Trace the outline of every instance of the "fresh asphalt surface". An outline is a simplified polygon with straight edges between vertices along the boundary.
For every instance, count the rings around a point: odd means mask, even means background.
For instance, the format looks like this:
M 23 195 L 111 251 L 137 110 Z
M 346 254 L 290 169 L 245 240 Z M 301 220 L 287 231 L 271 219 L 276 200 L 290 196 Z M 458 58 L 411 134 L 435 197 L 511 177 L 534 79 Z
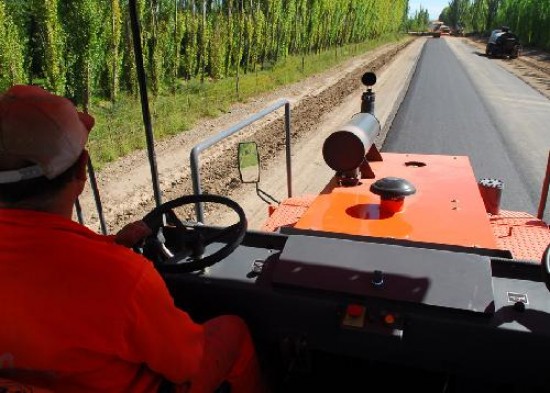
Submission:
M 537 213 L 550 145 L 550 101 L 501 67 L 499 63 L 510 60 L 490 59 L 458 38 L 449 37 L 438 39 L 428 39 L 425 46 L 406 97 L 397 114 L 383 147 L 385 152 L 461 155 L 469 156 L 477 179 L 494 178 L 501 180 L 505 183 L 500 207 L 507 210 L 525 211 L 533 215 Z M 548 205 L 544 219 L 549 222 L 550 214 Z

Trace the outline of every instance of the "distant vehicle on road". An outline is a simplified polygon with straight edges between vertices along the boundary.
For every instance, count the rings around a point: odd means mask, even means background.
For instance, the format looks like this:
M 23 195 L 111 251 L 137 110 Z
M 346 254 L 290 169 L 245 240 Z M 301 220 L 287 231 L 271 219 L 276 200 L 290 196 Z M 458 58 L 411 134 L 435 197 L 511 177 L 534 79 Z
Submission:
M 461 37 L 465 36 L 464 35 L 464 27 L 460 25 L 456 25 L 454 29 L 451 30 L 451 35 Z
M 496 57 L 517 58 L 521 51 L 521 46 L 518 37 L 514 34 L 510 32 L 508 27 L 504 26 L 502 28 L 493 30 L 486 46 L 486 55 L 489 57 Z
M 443 22 L 439 21 L 434 21 L 430 23 L 430 32 L 433 38 L 440 38 L 441 36 L 441 27 L 444 25 Z
M 451 31 L 450 27 L 445 25 L 441 25 L 440 29 L 441 33 L 441 35 L 450 35 L 451 33 Z

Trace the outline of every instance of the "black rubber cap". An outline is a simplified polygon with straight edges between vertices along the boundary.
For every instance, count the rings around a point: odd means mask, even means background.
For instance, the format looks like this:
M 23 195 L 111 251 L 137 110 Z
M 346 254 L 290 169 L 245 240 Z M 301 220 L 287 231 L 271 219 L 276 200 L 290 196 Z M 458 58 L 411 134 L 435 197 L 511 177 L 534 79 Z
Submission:
M 416 189 L 413 184 L 406 180 L 401 178 L 391 177 L 387 177 L 378 180 L 370 186 L 370 191 L 380 196 L 384 199 L 399 199 L 416 193 Z
M 377 78 L 375 73 L 371 72 L 366 72 L 362 77 L 362 83 L 366 86 L 372 86 L 376 84 Z

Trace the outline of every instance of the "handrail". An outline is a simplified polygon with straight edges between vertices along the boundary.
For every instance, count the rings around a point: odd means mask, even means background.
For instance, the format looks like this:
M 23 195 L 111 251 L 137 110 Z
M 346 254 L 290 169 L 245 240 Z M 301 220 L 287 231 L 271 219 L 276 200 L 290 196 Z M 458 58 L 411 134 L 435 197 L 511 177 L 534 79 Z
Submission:
M 283 99 L 270 106 L 250 117 L 240 122 L 212 137 L 198 144 L 192 148 L 190 155 L 190 161 L 191 175 L 193 183 L 193 188 L 194 194 L 199 195 L 202 193 L 201 186 L 201 182 L 199 170 L 199 154 L 204 150 L 210 147 L 224 139 L 236 133 L 245 127 L 261 119 L 267 115 L 277 110 L 285 105 L 285 123 L 286 145 L 287 191 L 288 189 L 288 197 L 292 197 L 291 150 L 290 115 L 290 101 Z M 204 222 L 204 211 L 202 203 L 197 203 L 195 208 L 198 222 Z

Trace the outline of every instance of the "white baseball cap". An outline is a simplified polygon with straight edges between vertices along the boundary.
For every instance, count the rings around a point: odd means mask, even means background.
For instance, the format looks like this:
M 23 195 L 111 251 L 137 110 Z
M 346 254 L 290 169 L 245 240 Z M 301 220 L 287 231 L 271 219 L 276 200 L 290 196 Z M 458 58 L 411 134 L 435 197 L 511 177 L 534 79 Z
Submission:
M 77 110 L 70 100 L 53 94 L 37 86 L 25 85 L 17 85 L 12 87 L 0 96 L 0 184 L 13 183 L 42 176 L 52 179 L 61 174 L 77 161 L 83 151 L 87 141 L 88 135 L 94 124 L 93 117 Z

